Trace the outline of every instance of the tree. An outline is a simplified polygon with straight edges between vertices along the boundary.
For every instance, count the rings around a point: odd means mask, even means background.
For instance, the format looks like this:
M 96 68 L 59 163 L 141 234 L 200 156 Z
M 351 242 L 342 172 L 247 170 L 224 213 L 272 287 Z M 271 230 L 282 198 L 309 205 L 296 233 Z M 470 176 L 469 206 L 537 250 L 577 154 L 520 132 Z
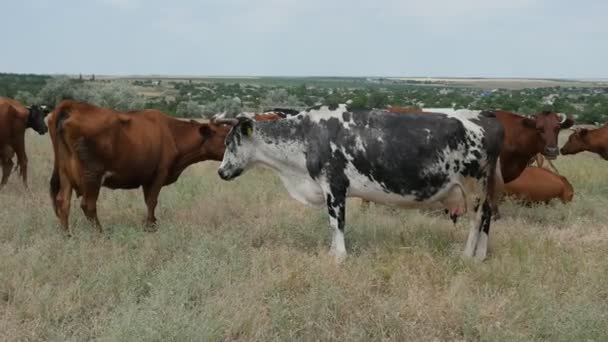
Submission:
M 109 82 L 111 83 L 96 84 L 81 88 L 84 91 L 81 95 L 83 100 L 93 103 L 100 106 L 110 108 L 121 111 L 126 111 L 139 109 L 143 109 L 145 101 L 142 97 L 140 97 L 132 86 L 124 82 Z
M 289 95 L 286 89 L 281 88 L 279 89 L 274 89 L 269 91 L 264 98 L 262 98 L 260 102 L 261 110 L 266 110 L 271 108 L 275 108 L 279 107 L 284 108 L 298 108 L 302 107 L 302 103 L 299 100 L 297 96 L 293 95 Z
M 196 101 L 192 101 L 188 100 L 189 101 L 184 101 L 180 102 L 177 106 L 176 112 L 176 116 L 184 118 L 200 118 L 203 114 L 203 109 Z
M 64 99 L 70 99 L 87 102 L 96 105 L 122 111 L 134 110 L 143 108 L 145 104 L 145 100 L 138 95 L 134 87 L 124 82 L 95 83 L 91 82 L 87 83 L 81 83 L 76 80 L 72 80 L 67 78 L 57 78 L 49 81 L 41 90 L 37 96 L 42 103 L 55 105 Z
M 38 94 L 38 97 L 42 103 L 48 104 L 55 105 L 64 99 L 77 99 L 77 90 L 73 81 L 67 78 L 55 78 L 48 81 Z
M 15 96 L 15 100 L 16 100 L 26 105 L 40 104 L 41 103 L 38 97 L 34 95 L 28 91 L 25 91 L 19 90 Z
M 388 102 L 388 97 L 385 93 L 377 91 L 372 91 L 368 96 L 368 103 L 367 103 L 369 108 L 384 108 L 387 106 Z
M 206 104 L 203 108 L 202 112 L 203 116 L 209 118 L 217 114 L 225 114 L 226 117 L 233 117 L 242 112 L 242 104 L 240 98 L 221 98 L 213 102 Z

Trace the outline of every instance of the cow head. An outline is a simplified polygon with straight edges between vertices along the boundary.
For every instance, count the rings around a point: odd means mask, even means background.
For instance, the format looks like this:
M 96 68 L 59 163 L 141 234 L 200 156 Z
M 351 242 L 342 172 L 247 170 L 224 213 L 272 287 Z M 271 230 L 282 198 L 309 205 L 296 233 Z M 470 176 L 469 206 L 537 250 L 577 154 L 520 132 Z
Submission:
M 532 118 L 525 118 L 523 122 L 524 126 L 535 129 L 540 136 L 544 147 L 541 153 L 548 159 L 555 159 L 559 153 L 557 142 L 560 129 L 565 129 L 571 127 L 574 123 L 573 119 L 562 116 L 557 113 L 549 111 L 545 111 L 538 113 Z
M 233 126 L 225 140 L 225 150 L 222 162 L 218 170 L 219 176 L 225 180 L 231 180 L 242 174 L 247 168 L 251 160 L 254 153 L 254 147 L 253 143 L 255 131 L 254 126 L 254 121 L 249 118 L 243 117 L 226 121 Z
M 193 120 L 190 122 L 196 123 L 199 127 L 199 132 L 202 138 L 202 143 L 200 153 L 204 160 L 212 160 L 221 161 L 225 150 L 224 141 L 232 126 L 223 124 L 218 124 L 213 122 L 201 124 Z
M 42 106 L 37 105 L 33 105 L 28 108 L 28 115 L 26 128 L 27 127 L 31 128 L 37 132 L 41 135 L 45 134 L 48 130 L 47 126 L 45 122 L 45 116 L 48 114 Z
M 570 154 L 575 154 L 586 150 L 589 144 L 587 140 L 588 130 L 584 128 L 575 130 L 569 137 L 565 145 L 561 149 L 561 154 L 567 155 Z

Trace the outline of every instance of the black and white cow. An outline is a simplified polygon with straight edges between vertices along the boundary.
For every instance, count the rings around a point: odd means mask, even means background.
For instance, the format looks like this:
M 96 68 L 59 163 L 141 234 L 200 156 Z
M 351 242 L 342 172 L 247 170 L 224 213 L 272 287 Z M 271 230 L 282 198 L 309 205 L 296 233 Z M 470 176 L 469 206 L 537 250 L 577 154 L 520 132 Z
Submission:
M 271 122 L 255 122 L 247 118 L 229 120 L 234 126 L 226 138 L 226 148 L 222 163 L 218 171 L 220 177 L 225 180 L 234 179 L 253 166 L 259 164 L 276 170 L 291 196 L 305 204 L 320 205 L 326 204 L 334 232 L 331 250 L 340 262 L 346 255 L 344 239 L 345 215 L 345 201 L 347 197 L 358 197 L 376 202 L 410 208 L 445 207 L 453 214 L 468 212 L 472 222 L 464 254 L 482 260 L 486 257 L 491 214 L 488 197 L 493 191 L 497 162 L 503 138 L 503 128 L 491 113 L 464 110 L 449 114 L 431 113 L 402 115 L 381 110 L 350 111 L 345 104 L 332 107 L 324 106 L 305 111 L 295 116 Z

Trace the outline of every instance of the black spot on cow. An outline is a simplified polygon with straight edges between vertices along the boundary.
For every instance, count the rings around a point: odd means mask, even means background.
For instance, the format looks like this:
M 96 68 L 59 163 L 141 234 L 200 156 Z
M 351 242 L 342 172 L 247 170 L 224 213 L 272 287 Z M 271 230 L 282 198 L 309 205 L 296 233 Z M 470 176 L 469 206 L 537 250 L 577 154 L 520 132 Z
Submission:
M 351 118 L 351 113 L 347 111 L 342 114 L 342 117 L 345 122 L 349 122 Z

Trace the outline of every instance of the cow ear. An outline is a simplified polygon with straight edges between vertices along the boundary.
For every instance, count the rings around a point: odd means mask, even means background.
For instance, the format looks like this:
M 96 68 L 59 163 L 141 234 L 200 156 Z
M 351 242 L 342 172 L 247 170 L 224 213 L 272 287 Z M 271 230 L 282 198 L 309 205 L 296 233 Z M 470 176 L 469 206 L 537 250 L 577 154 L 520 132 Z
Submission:
M 245 120 L 241 122 L 241 134 L 249 137 L 253 135 L 253 122 L 250 120 Z
M 214 132 L 213 131 L 209 126 L 210 125 L 203 125 L 199 127 L 199 131 L 200 135 L 204 138 L 208 138 L 212 136 Z
M 522 123 L 525 127 L 532 128 L 536 129 L 536 120 L 529 118 L 524 118 L 522 122 Z
M 567 118 L 565 121 L 560 124 L 560 128 L 562 129 L 566 129 L 572 127 L 574 124 L 574 120 L 570 118 Z

